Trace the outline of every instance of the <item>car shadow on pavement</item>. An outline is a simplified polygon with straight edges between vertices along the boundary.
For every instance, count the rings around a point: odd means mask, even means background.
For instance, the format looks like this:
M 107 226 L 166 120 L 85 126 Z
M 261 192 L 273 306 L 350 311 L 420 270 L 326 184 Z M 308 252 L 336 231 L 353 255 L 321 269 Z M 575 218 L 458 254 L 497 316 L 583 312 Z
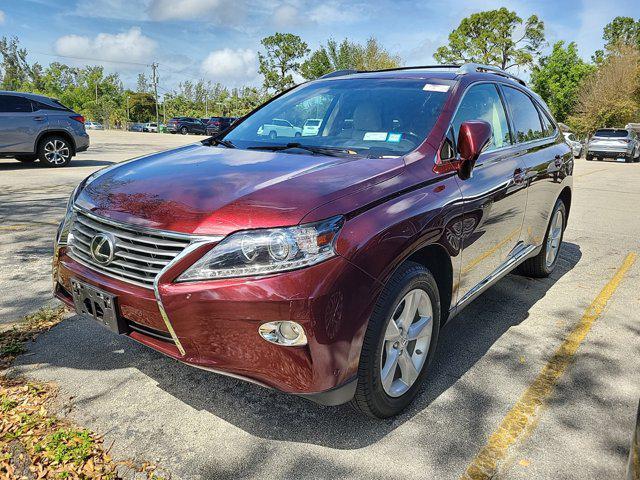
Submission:
M 412 406 L 396 419 L 372 420 L 352 411 L 348 406 L 324 407 L 295 396 L 287 395 L 242 381 L 193 368 L 166 357 L 125 337 L 118 337 L 91 320 L 75 316 L 40 337 L 28 356 L 19 357 L 17 364 L 29 368 L 44 364 L 69 369 L 95 371 L 134 368 L 155 381 L 158 387 L 196 410 L 205 411 L 259 438 L 320 445 L 338 449 L 359 449 L 378 441 L 417 415 L 427 415 L 429 405 L 460 380 L 510 328 L 518 325 L 529 317 L 529 311 L 555 283 L 579 262 L 582 254 L 578 245 L 565 242 L 556 270 L 550 278 L 532 279 L 510 274 L 492 287 L 443 328 L 428 382 Z M 479 392 L 470 408 L 475 419 L 466 426 L 471 435 L 482 435 L 484 414 L 496 400 L 485 393 Z M 469 455 L 463 441 L 458 452 L 449 452 L 449 457 Z M 533 345 L 534 339 L 519 339 Z M 164 412 L 169 417 L 173 412 Z

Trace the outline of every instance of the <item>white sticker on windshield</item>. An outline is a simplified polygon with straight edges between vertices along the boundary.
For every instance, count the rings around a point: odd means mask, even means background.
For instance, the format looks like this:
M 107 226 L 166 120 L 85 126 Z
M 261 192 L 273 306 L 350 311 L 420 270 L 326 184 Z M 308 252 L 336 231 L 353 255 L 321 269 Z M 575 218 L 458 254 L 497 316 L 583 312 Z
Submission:
M 439 92 L 444 93 L 448 91 L 450 86 L 446 85 L 434 84 L 426 84 L 423 88 L 424 91 Z
M 363 140 L 366 141 L 386 141 L 387 139 L 388 132 L 366 132 L 364 135 Z

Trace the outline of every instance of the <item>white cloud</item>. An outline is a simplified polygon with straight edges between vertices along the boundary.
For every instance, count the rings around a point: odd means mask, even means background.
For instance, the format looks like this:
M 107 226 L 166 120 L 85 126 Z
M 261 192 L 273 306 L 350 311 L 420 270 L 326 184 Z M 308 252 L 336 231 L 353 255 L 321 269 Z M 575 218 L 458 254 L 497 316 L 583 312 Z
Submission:
M 276 7 L 273 13 L 273 21 L 276 27 L 288 27 L 294 25 L 299 18 L 299 13 L 297 8 L 291 4 L 284 4 Z
M 154 40 L 144 35 L 139 27 L 132 27 L 127 31 L 116 34 L 100 33 L 94 38 L 72 34 L 61 37 L 55 42 L 54 49 L 57 54 L 74 57 L 93 58 L 115 62 L 128 62 L 145 63 L 149 61 L 157 46 Z
M 204 74 L 213 81 L 231 85 L 240 85 L 254 83 L 257 77 L 257 56 L 256 52 L 250 49 L 239 49 L 235 50 L 228 48 L 211 52 L 201 64 L 201 69 Z
M 344 4 L 335 0 L 333 1 L 321 2 L 318 6 L 312 9 L 309 14 L 310 20 L 319 24 L 327 24 L 339 22 L 342 23 L 350 23 L 366 17 L 365 12 L 355 5 L 351 4 Z
M 234 22 L 244 17 L 245 11 L 245 0 L 238 0 L 234 2 L 222 0 L 152 0 L 147 10 L 150 19 L 156 21 L 179 20 L 191 20 L 218 23 Z
M 0 24 L 4 24 L 5 22 L 6 16 L 4 11 L 0 10 Z

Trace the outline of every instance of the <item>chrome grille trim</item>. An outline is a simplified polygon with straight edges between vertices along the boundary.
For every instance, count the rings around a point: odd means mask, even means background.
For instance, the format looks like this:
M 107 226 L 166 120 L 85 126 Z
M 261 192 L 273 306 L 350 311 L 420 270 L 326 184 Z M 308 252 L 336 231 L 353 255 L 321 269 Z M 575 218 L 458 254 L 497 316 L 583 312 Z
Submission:
M 156 278 L 164 269 L 183 253 L 188 246 L 195 242 L 216 242 L 221 240 L 223 236 L 199 236 L 183 234 L 121 223 L 99 217 L 76 207 L 74 220 L 70 230 L 69 247 L 68 251 L 70 256 L 87 267 L 111 277 L 149 289 L 153 289 Z M 95 261 L 90 251 L 90 245 L 94 236 L 101 232 L 109 233 L 115 237 L 115 258 L 106 266 Z

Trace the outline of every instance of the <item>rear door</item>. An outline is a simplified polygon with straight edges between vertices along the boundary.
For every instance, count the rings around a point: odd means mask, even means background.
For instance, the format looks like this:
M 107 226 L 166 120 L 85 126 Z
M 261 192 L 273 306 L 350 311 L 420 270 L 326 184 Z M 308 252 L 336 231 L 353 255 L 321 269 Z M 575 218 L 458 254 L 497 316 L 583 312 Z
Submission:
M 0 97 L 0 152 L 7 153 L 33 153 L 35 150 L 35 143 L 39 133 L 43 130 L 47 128 L 47 114 L 39 111 L 34 112 L 32 102 L 28 99 L 19 95 L 3 94 Z
M 573 158 L 569 146 L 561 140 L 559 130 L 542 107 L 524 91 L 514 87 L 502 85 L 502 89 L 509 111 L 515 137 L 519 150 L 520 160 L 524 165 L 528 187 L 527 204 L 523 235 L 523 243 L 533 245 L 542 245 L 551 213 L 562 188 L 561 182 L 572 168 Z
M 472 295 L 476 287 L 498 270 L 513 252 L 519 241 L 526 204 L 526 186 L 523 175 L 523 166 L 518 157 L 509 126 L 503 101 L 496 83 L 484 82 L 471 85 L 465 93 L 459 105 L 452 124 L 454 134 L 457 135 L 461 124 L 468 120 L 484 120 L 492 125 L 492 141 L 478 159 L 470 179 L 458 181 L 464 201 L 464 216 L 462 232 L 462 249 L 459 296 L 461 304 Z

